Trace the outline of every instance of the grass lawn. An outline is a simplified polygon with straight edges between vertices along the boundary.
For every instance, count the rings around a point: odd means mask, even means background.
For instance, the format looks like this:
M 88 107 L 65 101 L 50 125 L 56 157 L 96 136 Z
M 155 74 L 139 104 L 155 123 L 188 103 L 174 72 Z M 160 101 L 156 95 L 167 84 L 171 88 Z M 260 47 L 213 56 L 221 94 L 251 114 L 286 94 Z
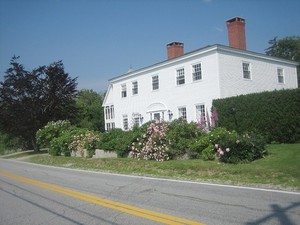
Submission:
M 176 160 L 161 162 L 141 160 L 126 158 L 92 159 L 59 156 L 55 157 L 44 154 L 33 155 L 26 157 L 29 153 L 22 155 L 24 161 L 41 164 L 90 170 L 112 172 L 126 174 L 142 175 L 168 178 L 212 182 L 239 185 L 241 185 L 276 188 L 300 191 L 300 144 L 272 144 L 267 147 L 269 154 L 266 158 L 258 160 L 248 164 L 226 164 L 215 161 L 191 160 Z M 15 155 L 14 158 L 19 157 Z

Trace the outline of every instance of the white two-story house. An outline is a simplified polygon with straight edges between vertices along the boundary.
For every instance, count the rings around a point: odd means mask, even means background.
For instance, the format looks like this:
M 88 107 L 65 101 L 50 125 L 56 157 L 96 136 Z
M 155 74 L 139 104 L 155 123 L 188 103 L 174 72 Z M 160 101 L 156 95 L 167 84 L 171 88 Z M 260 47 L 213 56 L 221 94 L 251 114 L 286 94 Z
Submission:
M 129 129 L 134 125 L 140 125 L 151 120 L 159 120 L 170 121 L 177 118 L 183 118 L 189 121 L 198 121 L 202 113 L 210 110 L 212 106 L 212 100 L 222 98 L 258 92 L 269 91 L 277 89 L 288 89 L 297 88 L 297 62 L 287 60 L 268 56 L 263 54 L 253 52 L 246 50 L 245 25 L 245 20 L 238 17 L 227 21 L 229 41 L 230 47 L 216 44 L 204 47 L 184 54 L 183 43 L 177 42 L 173 42 L 167 45 L 168 59 L 162 62 L 118 76 L 109 80 L 110 83 L 103 103 L 105 119 L 105 127 L 107 131 L 113 128 Z

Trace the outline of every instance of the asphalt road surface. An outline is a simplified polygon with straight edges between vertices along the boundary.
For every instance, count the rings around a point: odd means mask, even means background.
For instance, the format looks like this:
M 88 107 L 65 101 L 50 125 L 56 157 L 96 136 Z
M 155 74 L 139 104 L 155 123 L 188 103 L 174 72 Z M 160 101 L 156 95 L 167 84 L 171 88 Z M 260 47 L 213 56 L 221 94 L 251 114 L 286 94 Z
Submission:
M 97 224 L 127 225 L 158 224 L 191 224 L 232 225 L 237 224 L 252 225 L 256 224 L 285 225 L 293 225 L 300 224 L 300 192 L 280 191 L 202 183 L 140 177 L 103 173 L 68 169 L 36 165 L 13 160 L 0 159 L 0 225 L 34 225 L 38 224 L 49 225 L 86 224 L 90 225 Z

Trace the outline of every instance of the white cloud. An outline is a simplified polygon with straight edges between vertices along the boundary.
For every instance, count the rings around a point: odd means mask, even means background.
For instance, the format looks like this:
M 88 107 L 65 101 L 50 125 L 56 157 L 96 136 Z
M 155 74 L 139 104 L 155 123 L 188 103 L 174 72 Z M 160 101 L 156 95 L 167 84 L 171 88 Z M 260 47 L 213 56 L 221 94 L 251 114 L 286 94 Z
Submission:
M 223 28 L 217 27 L 214 28 L 214 29 L 219 32 L 222 33 L 223 32 Z

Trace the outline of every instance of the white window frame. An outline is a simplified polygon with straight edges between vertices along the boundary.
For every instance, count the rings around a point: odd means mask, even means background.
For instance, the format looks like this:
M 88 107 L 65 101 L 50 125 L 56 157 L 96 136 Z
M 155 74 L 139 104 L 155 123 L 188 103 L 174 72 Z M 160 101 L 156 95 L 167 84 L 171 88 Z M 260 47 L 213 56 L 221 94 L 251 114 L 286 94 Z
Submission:
M 177 86 L 184 85 L 185 83 L 185 69 L 183 68 L 180 68 L 176 69 L 176 84 Z
M 277 70 L 277 79 L 279 84 L 284 84 L 285 82 L 284 76 L 284 72 L 283 68 L 278 67 Z
M 244 79 L 250 80 L 252 79 L 251 68 L 251 64 L 248 62 L 242 62 L 243 76 Z
M 158 75 L 154 75 L 153 77 L 152 75 L 152 90 L 154 91 L 159 90 L 159 76 Z
M 192 67 L 192 76 L 193 76 L 192 78 L 194 82 L 197 81 L 203 80 L 202 79 L 202 65 L 200 61 L 199 63 L 193 64 Z
M 181 119 L 187 120 L 187 113 L 186 106 L 180 106 L 182 107 L 178 107 L 178 118 L 183 118 Z
M 121 87 L 121 96 L 122 98 L 126 98 L 127 96 L 127 88 L 126 84 L 122 84 Z
M 111 127 L 111 123 L 106 123 L 106 130 L 108 131 L 112 129 Z
M 110 108 L 110 118 L 113 119 L 114 119 L 115 115 L 114 114 L 114 105 L 111 105 Z
M 110 119 L 110 110 L 109 106 L 106 106 L 105 109 L 105 117 L 107 120 Z
M 136 116 L 133 118 L 133 124 L 134 126 L 138 126 L 139 128 L 140 124 L 140 118 Z
M 123 115 L 123 128 L 126 132 L 129 128 L 128 119 L 128 115 Z
M 195 105 L 196 115 L 197 122 L 198 121 L 200 121 L 202 116 L 205 115 L 205 104 L 201 103 L 203 104 L 199 104 Z
M 105 106 L 105 119 L 107 120 L 114 119 L 114 105 L 110 105 L 112 106 Z
M 133 81 L 132 84 L 132 95 L 137 95 L 138 93 L 138 82 L 137 81 Z
M 110 131 L 110 130 L 115 128 L 115 123 L 113 122 L 109 123 L 106 123 L 106 131 Z

